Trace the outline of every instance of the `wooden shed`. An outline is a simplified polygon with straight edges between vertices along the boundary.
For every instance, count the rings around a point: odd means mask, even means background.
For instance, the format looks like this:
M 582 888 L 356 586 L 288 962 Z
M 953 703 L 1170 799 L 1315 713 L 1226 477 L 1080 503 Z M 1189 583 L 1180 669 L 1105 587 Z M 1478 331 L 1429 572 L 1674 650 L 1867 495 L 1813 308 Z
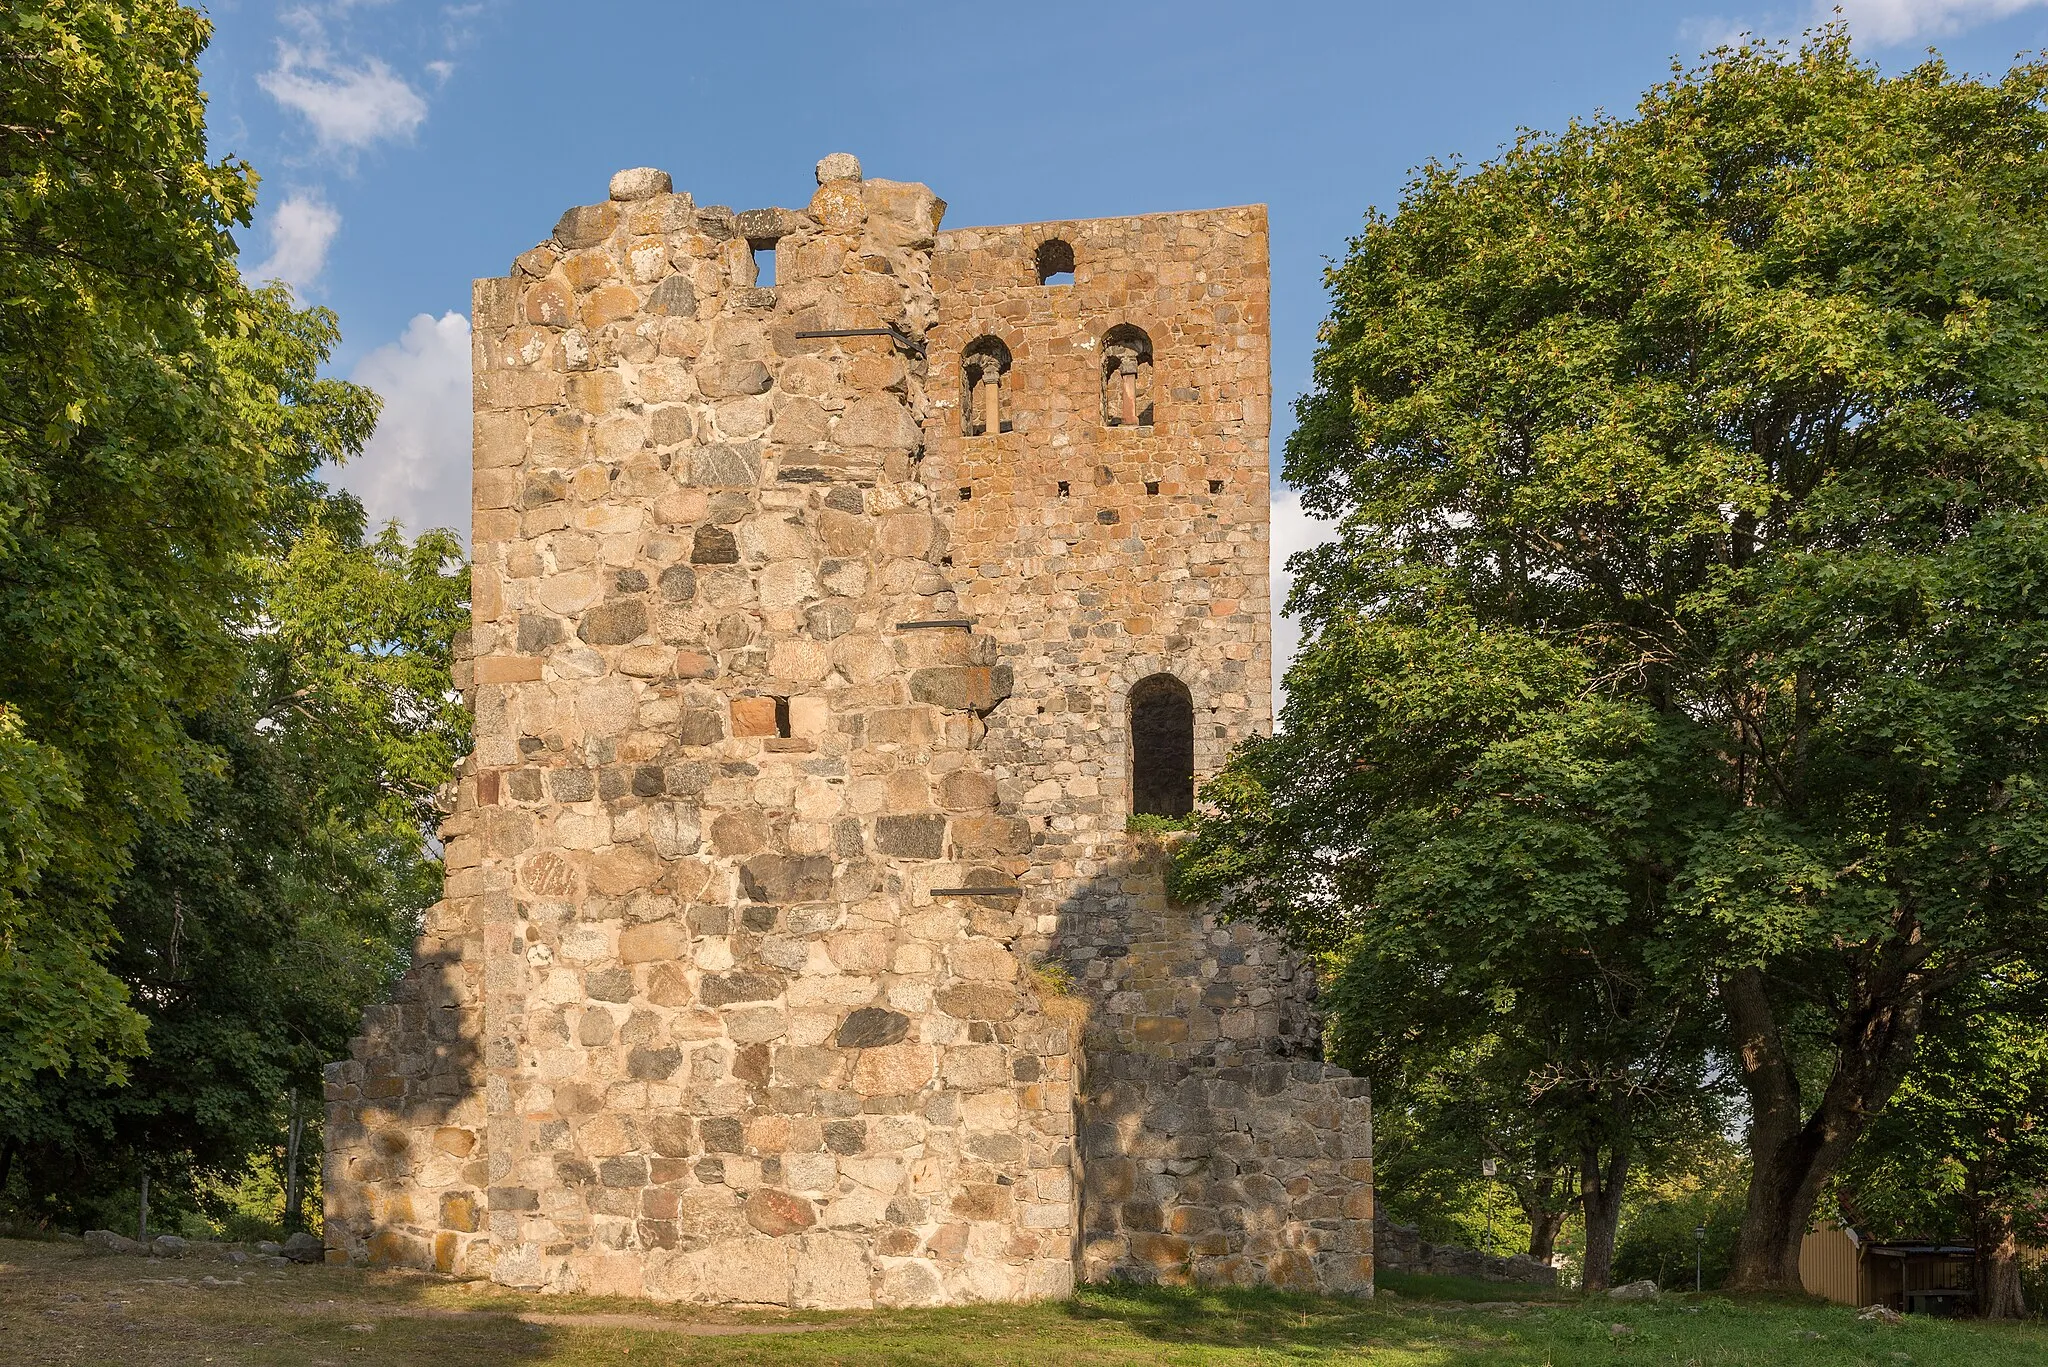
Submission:
M 1799 1267 L 1802 1283 L 1807 1292 L 1847 1306 L 1881 1304 L 1900 1311 L 1952 1312 L 1967 1309 L 1973 1301 L 1974 1250 L 1971 1246 L 1913 1242 L 1879 1243 L 1862 1237 L 1853 1227 L 1841 1221 L 1823 1219 L 1802 1240 Z

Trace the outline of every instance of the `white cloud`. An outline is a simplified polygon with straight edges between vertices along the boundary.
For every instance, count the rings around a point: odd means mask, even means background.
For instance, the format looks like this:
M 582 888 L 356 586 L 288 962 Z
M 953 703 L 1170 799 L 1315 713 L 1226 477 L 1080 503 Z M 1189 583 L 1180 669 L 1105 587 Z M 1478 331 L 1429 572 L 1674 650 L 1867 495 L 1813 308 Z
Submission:
M 1815 19 L 1825 20 L 1839 7 L 1854 34 L 1885 46 L 1927 36 L 1948 34 L 2044 5 L 2048 0 L 1814 0 Z
M 375 390 L 385 400 L 378 426 L 364 453 L 339 472 L 336 481 L 362 498 L 374 525 L 395 517 L 412 535 L 431 527 L 452 527 L 466 539 L 470 521 L 471 446 L 470 323 L 464 315 L 451 311 L 438 318 L 422 313 L 414 317 L 400 338 L 369 353 L 355 367 L 350 378 Z
M 1751 36 L 1763 36 L 1752 23 L 1716 16 L 1687 18 L 1679 24 L 1679 40 L 1690 48 L 1702 53 L 1714 51 L 1722 47 L 1735 47 Z
M 296 192 L 287 196 L 270 214 L 267 226 L 271 254 L 250 272 L 250 278 L 257 281 L 280 280 L 301 291 L 318 278 L 325 265 L 328 250 L 341 225 L 341 215 L 316 193 Z
M 1856 38 L 1883 47 L 1925 38 L 1948 35 L 2047 5 L 2048 0 L 1808 0 L 1804 8 L 1771 10 L 1746 19 L 1712 15 L 1689 18 L 1679 24 L 1679 40 L 1700 51 L 1738 43 L 1746 37 L 1768 40 L 1795 38 L 1800 30 L 1836 19 L 1838 12 Z
M 1270 550 L 1271 591 L 1274 610 L 1273 660 L 1276 715 L 1285 698 L 1281 682 L 1299 647 L 1302 632 L 1298 620 L 1280 615 L 1295 578 L 1286 568 L 1287 559 L 1296 552 L 1335 538 L 1335 524 L 1312 517 L 1302 507 L 1299 492 L 1283 484 L 1274 489 L 1269 511 L 1271 531 Z
M 277 66 L 257 79 L 260 86 L 282 105 L 308 119 L 323 149 L 358 151 L 386 138 L 409 137 L 425 119 L 429 108 L 423 96 L 379 59 L 370 57 L 357 67 L 338 62 L 325 47 L 315 44 L 303 46 L 279 40 Z

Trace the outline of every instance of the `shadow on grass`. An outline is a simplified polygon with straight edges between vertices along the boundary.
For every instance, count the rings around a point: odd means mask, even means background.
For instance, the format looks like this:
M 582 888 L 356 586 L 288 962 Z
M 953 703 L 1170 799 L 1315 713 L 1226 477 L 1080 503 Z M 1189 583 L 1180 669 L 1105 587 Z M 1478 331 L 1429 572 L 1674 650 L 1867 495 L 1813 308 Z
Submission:
M 1380 1271 L 1376 1275 L 1377 1289 L 1404 1298 L 1460 1302 L 1536 1301 L 1574 1304 L 1585 1298 L 1575 1290 L 1540 1284 L 1501 1282 L 1469 1277 Z
M 367 1350 L 387 1364 L 486 1362 L 515 1364 L 547 1360 L 550 1349 L 546 1334 L 509 1316 L 442 1316 L 422 1307 L 421 1286 L 376 1284 L 365 1277 L 323 1267 L 274 1268 L 203 1258 L 86 1257 L 75 1243 L 0 1242 L 0 1360 L 27 1362 L 117 1362 L 129 1367 L 182 1367 L 188 1363 L 296 1364 L 360 1362 Z
M 1164 1288 L 1124 1283 L 1091 1284 L 1061 1308 L 1068 1318 L 1085 1322 L 1113 1322 L 1126 1331 L 1162 1345 L 1276 1351 L 1298 1354 L 1343 1354 L 1367 1347 L 1400 1348 L 1442 1354 L 1446 1348 L 1465 1347 L 1446 1343 L 1438 1329 L 1424 1323 L 1412 1323 L 1367 1301 L 1246 1288 Z M 1456 1362 L 1466 1358 L 1438 1356 L 1435 1361 Z

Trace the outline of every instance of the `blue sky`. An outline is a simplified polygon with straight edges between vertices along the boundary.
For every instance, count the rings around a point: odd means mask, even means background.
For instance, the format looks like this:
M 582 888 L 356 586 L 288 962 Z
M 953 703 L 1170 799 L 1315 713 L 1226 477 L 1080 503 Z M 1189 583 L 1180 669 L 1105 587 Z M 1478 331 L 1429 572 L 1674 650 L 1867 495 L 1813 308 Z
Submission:
M 564 207 L 601 200 L 613 169 L 657 165 L 705 204 L 802 206 L 818 156 L 851 150 L 871 174 L 926 182 L 949 202 L 948 226 L 1110 215 L 1257 202 L 1271 206 L 1277 467 L 1290 400 L 1303 389 L 1323 300 L 1321 272 L 1371 206 L 1394 207 L 1409 168 L 1432 157 L 1484 160 L 1523 127 L 1548 129 L 1603 108 L 1623 112 L 1671 66 L 1743 30 L 1790 35 L 1835 8 L 1829 0 L 1441 0 L 1426 4 L 1105 0 L 916 4 L 856 0 L 540 4 L 535 0 L 225 0 L 210 7 L 217 33 L 202 61 L 215 151 L 248 158 L 264 177 L 257 219 L 242 247 L 250 274 L 277 277 L 339 314 L 345 339 L 335 367 L 386 395 L 386 416 L 369 452 L 340 476 L 382 518 L 468 530 L 468 286 L 546 236 Z M 2018 52 L 2048 47 L 2048 0 L 1838 0 L 1864 53 L 1892 69 L 1911 65 L 1930 44 L 1963 71 L 2001 72 Z M 1275 501 L 1275 564 L 1316 534 L 1282 490 Z

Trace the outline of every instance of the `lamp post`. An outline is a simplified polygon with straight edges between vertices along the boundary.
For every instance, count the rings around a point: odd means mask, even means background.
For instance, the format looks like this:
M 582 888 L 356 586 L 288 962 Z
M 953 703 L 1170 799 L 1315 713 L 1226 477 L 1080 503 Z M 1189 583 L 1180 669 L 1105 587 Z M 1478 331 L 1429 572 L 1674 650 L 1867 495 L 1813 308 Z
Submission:
M 1486 1235 L 1486 1251 L 1490 1254 L 1494 1253 L 1492 1193 L 1489 1185 L 1486 1195 L 1487 1226 Z M 1492 1158 L 1485 1158 L 1481 1164 L 1483 1176 L 1491 1181 L 1497 1175 L 1497 1161 Z
M 1707 1233 L 1707 1225 L 1703 1222 L 1696 1226 L 1694 1233 L 1696 1244 L 1695 1293 L 1703 1290 L 1703 1251 Z

